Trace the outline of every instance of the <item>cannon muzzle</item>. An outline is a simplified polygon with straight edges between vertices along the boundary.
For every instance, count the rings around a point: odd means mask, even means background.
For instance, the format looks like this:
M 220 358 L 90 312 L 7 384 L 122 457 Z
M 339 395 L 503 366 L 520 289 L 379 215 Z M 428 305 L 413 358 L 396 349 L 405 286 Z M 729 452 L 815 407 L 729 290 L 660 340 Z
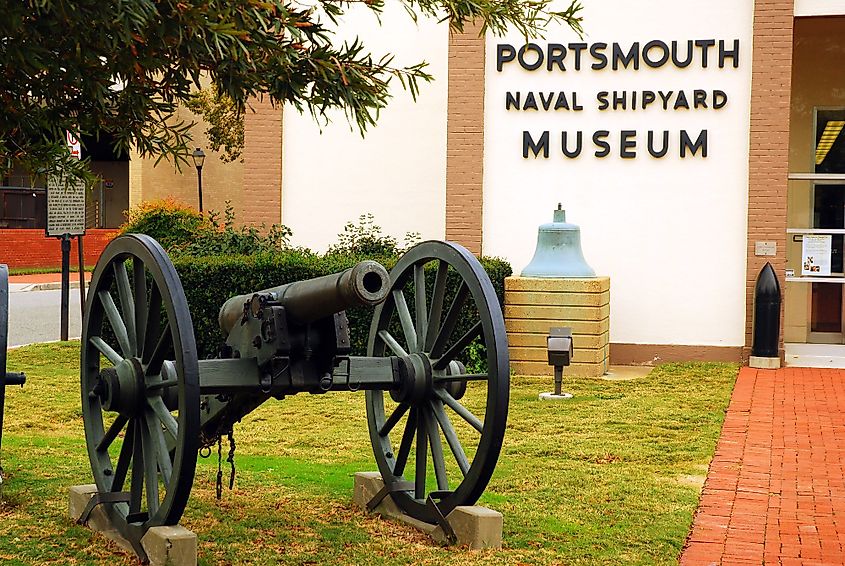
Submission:
M 310 323 L 355 306 L 373 306 L 385 301 L 391 287 L 389 274 L 381 264 L 369 260 L 358 263 L 353 267 L 342 272 L 307 280 L 295 282 L 256 292 L 233 297 L 226 301 L 219 313 L 219 324 L 227 336 L 243 316 L 245 303 L 255 295 L 272 295 L 272 299 L 284 306 L 288 315 L 300 323 Z

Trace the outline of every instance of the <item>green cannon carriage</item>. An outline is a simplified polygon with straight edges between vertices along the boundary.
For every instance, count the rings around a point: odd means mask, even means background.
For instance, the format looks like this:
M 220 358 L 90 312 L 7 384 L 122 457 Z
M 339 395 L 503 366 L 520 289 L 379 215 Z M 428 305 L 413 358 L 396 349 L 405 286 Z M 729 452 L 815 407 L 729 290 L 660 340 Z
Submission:
M 396 504 L 412 517 L 433 524 L 457 506 L 474 504 L 487 486 L 498 459 L 506 425 L 509 390 L 509 361 L 502 311 L 489 278 L 474 256 L 458 244 L 436 241 L 420 243 L 400 258 L 390 274 L 377 262 L 365 261 L 343 272 L 229 298 L 220 310 L 219 321 L 225 340 L 216 359 L 198 359 L 191 316 L 180 280 L 168 256 L 156 241 L 144 235 L 124 235 L 109 243 L 97 263 L 86 304 L 81 349 L 81 394 L 88 455 L 98 492 L 91 505 L 103 504 L 114 526 L 141 554 L 139 539 L 153 526 L 177 524 L 186 506 L 193 482 L 198 452 L 217 443 L 237 422 L 267 400 L 300 393 L 364 392 L 369 433 L 377 466 Z M 353 355 L 346 308 L 374 306 L 366 356 Z M 467 370 L 469 350 L 485 352 L 475 370 Z

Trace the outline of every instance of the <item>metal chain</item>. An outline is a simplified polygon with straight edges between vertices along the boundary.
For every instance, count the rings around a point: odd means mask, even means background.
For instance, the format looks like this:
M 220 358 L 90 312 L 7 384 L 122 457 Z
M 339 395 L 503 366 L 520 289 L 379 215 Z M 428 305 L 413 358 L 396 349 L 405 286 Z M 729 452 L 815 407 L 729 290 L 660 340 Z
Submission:
M 222 496 L 222 437 L 218 436 L 217 440 L 218 448 L 218 468 L 216 482 L 216 496 L 217 500 L 221 500 Z
M 229 429 L 228 434 L 229 446 L 230 446 L 228 454 L 227 461 L 231 467 L 229 483 L 229 489 L 232 490 L 234 485 L 236 470 L 235 468 L 234 457 L 236 447 L 234 438 L 233 433 L 233 429 Z

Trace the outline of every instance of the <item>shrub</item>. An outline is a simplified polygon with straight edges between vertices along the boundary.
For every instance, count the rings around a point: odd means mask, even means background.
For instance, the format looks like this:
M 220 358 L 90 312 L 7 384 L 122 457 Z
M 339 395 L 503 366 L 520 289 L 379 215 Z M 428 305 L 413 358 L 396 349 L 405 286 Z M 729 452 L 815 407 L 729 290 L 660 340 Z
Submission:
M 287 283 L 339 272 L 366 258 L 359 256 L 336 254 L 321 256 L 300 250 L 291 250 L 281 253 L 246 256 L 182 257 L 174 258 L 174 263 L 185 290 L 194 326 L 200 358 L 215 356 L 225 337 L 217 324 L 219 309 L 227 299 L 233 296 L 253 292 Z M 354 308 L 347 311 L 354 355 L 365 355 L 372 313 L 372 308 Z M 484 258 L 482 264 L 490 277 L 501 305 L 504 299 L 504 279 L 512 273 L 510 265 L 503 260 Z M 396 261 L 397 257 L 376 258 L 390 271 Z M 434 270 L 430 270 L 428 285 L 430 289 L 433 284 Z M 450 281 L 450 285 L 456 285 L 458 281 Z
M 212 210 L 203 215 L 170 197 L 166 199 L 143 202 L 127 211 L 127 221 L 120 229 L 121 233 L 142 233 L 154 237 L 172 255 L 212 256 L 217 255 L 246 255 L 280 251 L 288 248 L 291 231 L 283 225 L 273 224 L 266 232 L 263 224 L 258 228 L 251 226 L 236 226 L 234 209 L 227 200 L 222 222 L 220 213 Z
M 171 250 L 174 254 L 197 256 L 230 255 L 247 255 L 281 251 L 288 248 L 291 230 L 283 225 L 275 224 L 264 234 L 265 225 L 261 225 L 260 229 L 253 226 L 235 226 L 235 218 L 234 209 L 227 200 L 223 221 L 220 221 L 220 214 L 214 210 L 209 212 L 206 219 L 191 239 L 175 244 Z
M 394 256 L 402 253 L 420 240 L 419 233 L 412 232 L 406 233 L 403 246 L 399 246 L 396 238 L 381 233 L 381 227 L 375 224 L 374 216 L 370 213 L 360 215 L 357 223 L 347 222 L 342 233 L 338 234 L 338 243 L 329 247 L 327 254 L 349 254 L 363 256 Z
M 119 229 L 121 234 L 130 233 L 143 233 L 155 238 L 165 249 L 170 250 L 175 245 L 191 240 L 205 223 L 201 214 L 187 205 L 178 201 L 171 197 L 163 199 L 146 201 L 129 209 L 126 213 L 127 221 Z

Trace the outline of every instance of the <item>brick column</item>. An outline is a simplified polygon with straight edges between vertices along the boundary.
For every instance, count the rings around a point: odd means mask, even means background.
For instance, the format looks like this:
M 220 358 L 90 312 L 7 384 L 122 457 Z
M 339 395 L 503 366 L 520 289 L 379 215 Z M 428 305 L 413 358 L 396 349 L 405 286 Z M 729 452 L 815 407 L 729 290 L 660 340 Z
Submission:
M 243 188 L 239 211 L 237 217 L 243 224 L 272 224 L 281 222 L 282 160 L 282 107 L 273 107 L 268 98 L 250 99 L 245 115 L 244 133 L 243 172 Z
M 771 262 L 782 284 L 786 260 L 787 197 L 794 9 L 793 0 L 756 0 L 754 11 L 754 26 L 750 134 L 749 168 L 746 318 L 746 357 L 752 345 L 752 330 L 754 291 L 757 276 L 767 260 Z M 754 255 L 755 241 L 777 241 L 777 257 L 758 257 Z M 783 332 L 783 312 L 781 312 L 781 348 Z
M 449 40 L 446 198 L 446 239 L 460 243 L 476 254 L 480 254 L 482 249 L 483 158 L 484 128 L 485 38 L 478 35 L 482 26 L 467 24 L 463 33 L 452 33 Z

